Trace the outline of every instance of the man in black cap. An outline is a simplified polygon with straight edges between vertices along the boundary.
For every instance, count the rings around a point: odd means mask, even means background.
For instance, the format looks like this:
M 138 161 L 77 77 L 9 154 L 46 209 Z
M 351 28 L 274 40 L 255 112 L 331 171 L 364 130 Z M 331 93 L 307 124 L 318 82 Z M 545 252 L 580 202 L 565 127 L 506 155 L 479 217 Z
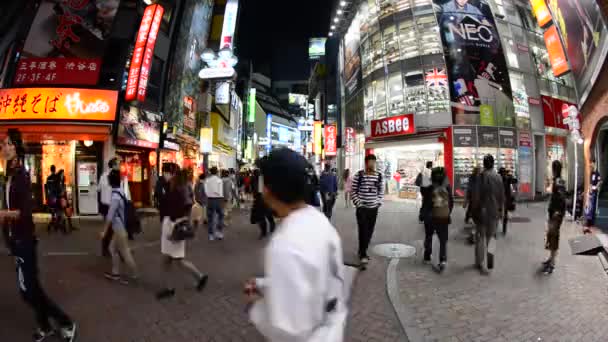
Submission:
M 476 240 L 475 263 L 482 274 L 489 274 L 489 271 L 493 269 L 494 265 L 495 250 L 497 226 L 503 215 L 503 211 L 505 206 L 505 196 L 503 184 L 501 177 L 497 174 L 494 168 L 494 157 L 488 154 L 484 157 L 483 162 L 484 170 L 477 179 L 472 196 L 472 216 L 477 226 L 476 231 Z
M 306 204 L 312 184 L 308 170 L 308 164 L 304 157 L 289 149 L 279 149 L 271 152 L 267 159 L 261 162 L 260 168 L 263 178 L 263 192 L 264 201 L 281 220 L 266 249 L 264 259 L 265 273 L 271 277 L 250 279 L 245 285 L 250 319 L 259 331 L 270 341 L 326 341 L 339 342 L 343 340 L 344 326 L 347 314 L 343 290 L 344 274 L 341 240 L 338 234 L 327 218 L 318 210 Z

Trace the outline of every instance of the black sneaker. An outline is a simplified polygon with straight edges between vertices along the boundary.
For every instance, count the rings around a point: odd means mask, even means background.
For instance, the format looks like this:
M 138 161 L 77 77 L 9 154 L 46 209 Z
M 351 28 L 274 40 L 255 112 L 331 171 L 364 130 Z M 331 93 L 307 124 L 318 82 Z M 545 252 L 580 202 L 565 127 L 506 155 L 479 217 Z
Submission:
M 208 279 L 208 275 L 203 275 L 199 281 L 196 288 L 197 290 L 197 291 L 201 292 L 205 287 L 207 283 Z
M 53 330 L 45 331 L 41 329 L 38 329 L 33 335 L 33 341 L 38 342 L 44 341 L 47 338 L 54 335 L 54 331 Z
M 494 268 L 494 255 L 489 253 L 487 255 L 487 267 L 490 271 L 491 270 Z
M 438 270 L 441 274 L 447 267 L 447 262 L 443 261 L 444 262 L 439 263 L 438 268 Z
M 164 289 L 160 291 L 156 294 L 157 301 L 158 300 L 160 300 L 173 297 L 174 295 L 175 297 L 175 289 Z
M 65 342 L 71 342 L 75 341 L 77 327 L 75 323 L 72 323 L 69 325 L 61 328 L 60 330 L 61 336 Z
M 548 275 L 553 273 L 555 268 L 555 266 L 550 263 L 548 264 L 546 264 L 543 270 L 543 274 Z

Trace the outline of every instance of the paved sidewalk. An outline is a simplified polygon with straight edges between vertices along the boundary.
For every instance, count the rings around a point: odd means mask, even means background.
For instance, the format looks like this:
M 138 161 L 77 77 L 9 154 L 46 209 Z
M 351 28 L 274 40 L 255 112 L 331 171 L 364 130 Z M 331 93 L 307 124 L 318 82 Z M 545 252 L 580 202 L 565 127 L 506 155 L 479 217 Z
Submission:
M 421 258 L 402 259 L 398 268 L 401 304 L 405 306 L 407 314 L 406 328 L 411 341 L 486 341 L 503 342 L 538 341 L 599 342 L 608 341 L 608 279 L 596 256 L 572 256 L 568 242 L 569 238 L 579 235 L 581 230 L 565 221 L 561 235 L 560 254 L 555 272 L 550 277 L 539 273 L 540 265 L 547 256 L 544 248 L 544 204 L 531 204 L 518 208 L 517 216 L 531 219 L 530 223 L 513 223 L 507 236 L 498 240 L 496 269 L 491 276 L 481 276 L 473 267 L 474 249 L 466 244 L 464 234 L 457 229 L 452 229 L 448 247 L 449 269 L 441 276 L 422 264 Z

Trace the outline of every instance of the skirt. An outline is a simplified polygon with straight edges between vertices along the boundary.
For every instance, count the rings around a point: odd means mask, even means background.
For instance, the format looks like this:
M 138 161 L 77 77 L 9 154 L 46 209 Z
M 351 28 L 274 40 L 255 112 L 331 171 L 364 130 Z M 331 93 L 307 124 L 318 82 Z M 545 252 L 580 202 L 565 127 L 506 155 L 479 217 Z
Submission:
M 165 217 L 162 224 L 161 239 L 161 253 L 172 258 L 177 259 L 181 259 L 185 258 L 186 241 L 174 241 L 170 240 L 170 235 L 171 237 L 173 231 L 174 223 L 169 217 Z

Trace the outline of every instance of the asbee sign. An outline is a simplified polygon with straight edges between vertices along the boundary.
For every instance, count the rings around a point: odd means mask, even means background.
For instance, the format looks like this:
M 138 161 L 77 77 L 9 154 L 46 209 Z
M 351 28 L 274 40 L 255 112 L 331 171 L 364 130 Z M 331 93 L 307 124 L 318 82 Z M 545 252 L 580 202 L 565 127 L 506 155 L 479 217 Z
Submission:
M 415 134 L 416 132 L 414 121 L 414 114 L 406 114 L 397 116 L 376 120 L 371 120 L 371 138 L 380 138 L 394 136 L 406 135 Z

